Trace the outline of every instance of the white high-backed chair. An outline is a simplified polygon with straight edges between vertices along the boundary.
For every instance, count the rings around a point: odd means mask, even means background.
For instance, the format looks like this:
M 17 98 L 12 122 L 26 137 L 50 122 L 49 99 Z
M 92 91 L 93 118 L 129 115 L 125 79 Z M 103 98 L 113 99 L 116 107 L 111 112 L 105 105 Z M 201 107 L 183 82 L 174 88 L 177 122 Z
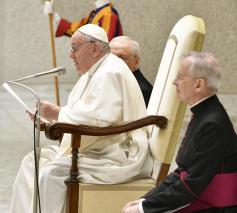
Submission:
M 114 127 L 98 128 L 79 125 L 80 126 L 63 123 L 52 124 L 46 128 L 46 135 L 49 139 L 58 140 L 65 133 L 72 133 L 72 165 L 69 179 L 66 182 L 68 189 L 67 212 L 72 213 L 119 213 L 124 205 L 129 201 L 137 199 L 166 177 L 174 154 L 186 107 L 186 106 L 177 99 L 175 89 L 172 83 L 177 73 L 179 65 L 179 59 L 182 54 L 191 51 L 200 51 L 204 40 L 205 30 L 203 19 L 189 15 L 179 20 L 173 29 L 168 39 L 160 65 L 148 107 L 147 111 L 148 115 L 152 115 L 134 122 Z M 80 184 L 77 178 L 78 174 L 77 159 L 78 149 L 80 146 L 80 141 L 81 135 L 97 135 L 99 136 L 112 134 L 116 134 L 129 131 L 149 124 L 149 136 L 150 148 L 153 156 L 157 163 L 155 166 L 159 165 L 159 174 L 157 180 L 152 178 L 140 179 L 121 184 L 111 185 Z

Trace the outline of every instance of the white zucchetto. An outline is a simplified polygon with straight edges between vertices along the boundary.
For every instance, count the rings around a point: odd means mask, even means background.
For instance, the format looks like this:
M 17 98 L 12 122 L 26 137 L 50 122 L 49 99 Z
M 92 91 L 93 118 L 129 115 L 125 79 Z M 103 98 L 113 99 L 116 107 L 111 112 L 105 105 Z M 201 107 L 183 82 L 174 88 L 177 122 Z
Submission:
M 76 30 L 82 33 L 98 40 L 106 43 L 109 43 L 108 39 L 107 34 L 104 29 L 98 26 L 99 25 L 91 24 L 88 24 L 84 25 L 78 29 Z

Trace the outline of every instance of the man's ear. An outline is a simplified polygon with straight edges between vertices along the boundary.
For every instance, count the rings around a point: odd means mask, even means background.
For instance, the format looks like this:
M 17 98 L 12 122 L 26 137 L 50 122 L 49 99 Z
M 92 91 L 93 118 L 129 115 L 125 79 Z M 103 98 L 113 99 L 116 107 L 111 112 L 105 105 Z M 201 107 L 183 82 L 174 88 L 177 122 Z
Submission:
M 137 55 L 135 55 L 135 65 L 136 71 L 139 67 L 140 61 L 140 57 Z
M 94 57 L 97 57 L 100 53 L 100 48 L 98 44 L 97 43 L 93 43 L 92 53 Z
M 198 78 L 197 80 L 196 78 L 195 86 L 197 91 L 202 91 L 205 87 L 206 89 L 206 81 L 202 78 Z

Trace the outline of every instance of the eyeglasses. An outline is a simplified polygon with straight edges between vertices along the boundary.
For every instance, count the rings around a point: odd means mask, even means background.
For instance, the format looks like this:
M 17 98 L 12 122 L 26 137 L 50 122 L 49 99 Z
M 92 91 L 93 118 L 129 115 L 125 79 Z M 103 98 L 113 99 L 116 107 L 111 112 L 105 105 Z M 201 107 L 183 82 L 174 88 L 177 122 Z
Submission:
M 94 41 L 87 41 L 89 42 L 84 42 L 84 43 L 72 46 L 71 46 L 70 50 L 73 54 L 74 53 L 78 50 L 79 47 L 83 45 L 88 43 L 92 43 Z

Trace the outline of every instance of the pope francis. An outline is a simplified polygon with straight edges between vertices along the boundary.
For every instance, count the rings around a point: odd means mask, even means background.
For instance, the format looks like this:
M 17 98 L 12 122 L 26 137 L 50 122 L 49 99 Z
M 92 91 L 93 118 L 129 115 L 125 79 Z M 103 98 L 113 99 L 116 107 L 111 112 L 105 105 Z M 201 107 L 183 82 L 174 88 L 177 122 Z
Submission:
M 137 119 L 146 116 L 146 109 L 142 94 L 138 84 L 132 73 L 124 62 L 116 56 L 110 53 L 106 32 L 99 26 L 91 24 L 87 24 L 78 29 L 71 38 L 71 49 L 70 56 L 74 62 L 77 70 L 81 76 L 69 95 L 67 105 L 62 107 L 57 106 L 47 101 L 42 101 L 40 105 L 43 117 L 50 122 L 55 121 L 98 126 L 108 126 Z M 147 129 L 143 128 L 129 133 L 103 137 L 87 136 L 82 137 L 81 146 L 78 163 L 80 168 L 79 173 L 79 180 L 84 183 L 107 184 L 111 184 L 123 182 L 140 177 L 150 176 L 152 166 L 152 160 L 149 152 L 148 145 Z M 46 213 L 61 213 L 65 212 L 66 188 L 64 181 L 69 175 L 69 171 L 71 162 L 70 145 L 70 135 L 64 135 L 60 146 L 52 145 L 42 148 L 39 169 L 39 185 L 41 204 L 41 212 Z M 14 184 L 10 210 L 11 213 L 21 212 L 22 213 L 31 213 L 33 204 L 34 162 L 33 153 L 29 153 L 23 160 Z

